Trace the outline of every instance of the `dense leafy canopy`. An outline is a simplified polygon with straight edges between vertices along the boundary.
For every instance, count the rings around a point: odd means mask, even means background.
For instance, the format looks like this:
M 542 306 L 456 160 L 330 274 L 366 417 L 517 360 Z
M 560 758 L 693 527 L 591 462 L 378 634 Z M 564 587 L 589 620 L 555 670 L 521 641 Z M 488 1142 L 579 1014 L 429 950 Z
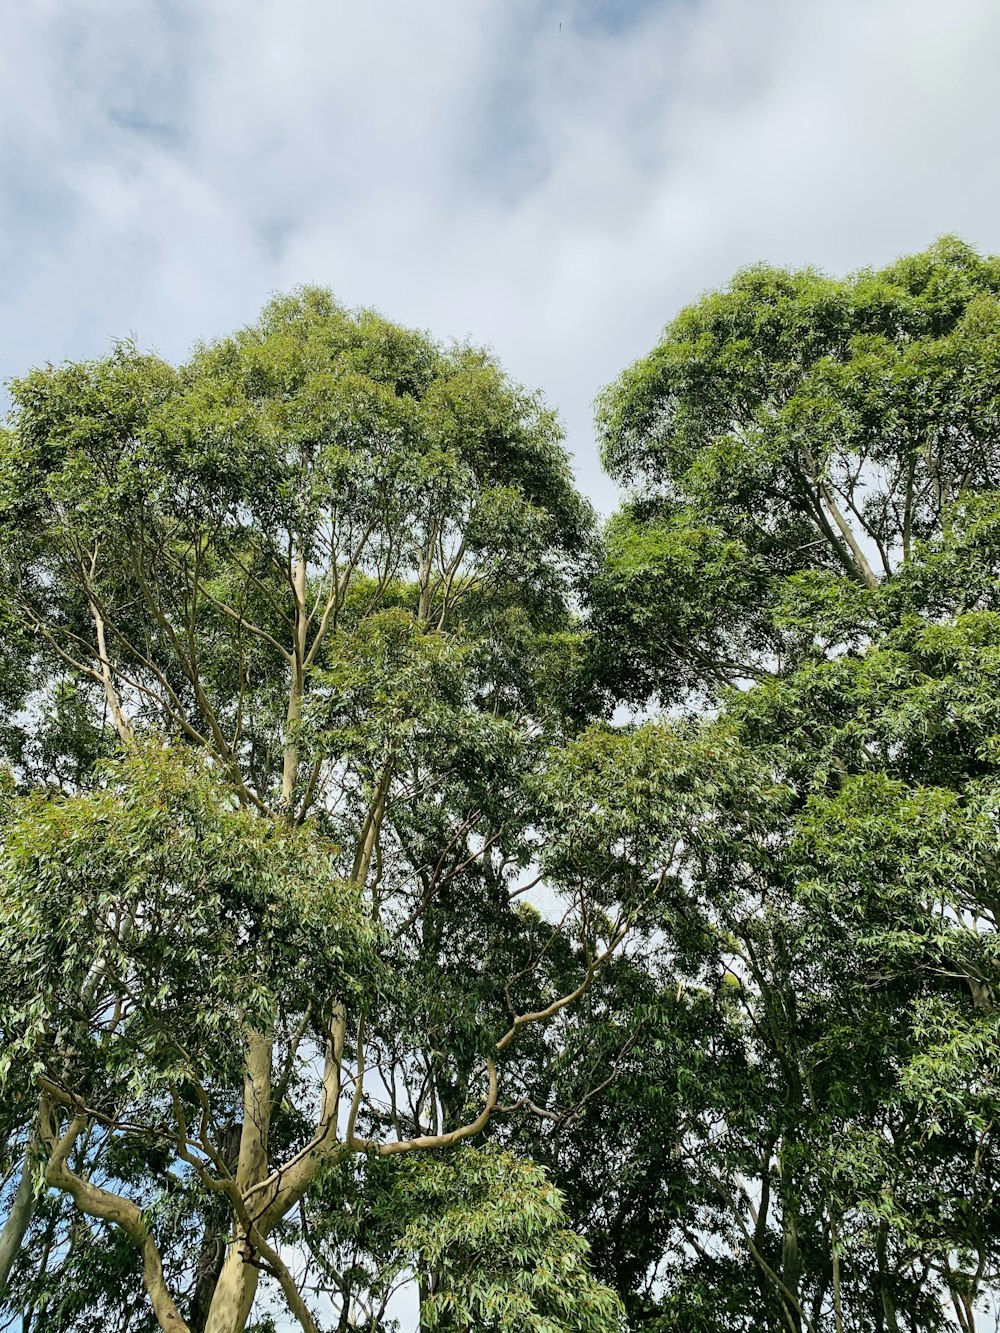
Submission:
M 0 457 L 0 690 L 7 771 L 0 794 L 0 1117 L 6 1137 L 0 1264 L 1 1307 L 31 1330 L 192 1330 L 393 1328 L 402 1290 L 417 1294 L 422 1330 L 512 1333 L 973 1331 L 1000 1287 L 1000 950 L 1000 264 L 947 237 L 923 254 L 844 279 L 758 267 L 685 310 L 598 401 L 605 464 L 629 492 L 601 538 L 573 483 L 554 417 L 477 349 L 444 346 L 310 289 L 272 302 L 257 324 L 173 367 L 124 345 L 103 362 L 36 371 L 19 381 Z
M 924 254 L 845 280 L 760 266 L 737 275 L 730 287 L 681 312 L 652 353 L 629 369 L 600 399 L 598 418 L 605 462 L 614 478 L 640 485 L 609 528 L 609 561 L 594 592 L 600 623 L 624 636 L 622 648 L 606 650 L 637 698 L 652 689 L 669 702 L 689 690 L 746 679 L 795 657 L 824 614 L 857 619 L 847 580 L 861 595 L 913 557 L 915 544 L 938 535 L 950 504 L 1000 486 L 1000 263 L 947 238 Z
M 677 811 L 688 810 L 660 906 L 662 935 L 620 994 L 634 994 L 644 1025 L 603 1105 L 533 1145 L 585 1207 L 600 1272 L 624 1293 L 634 1325 L 675 1329 L 968 1329 L 995 1296 L 997 1265 L 997 864 L 997 587 L 998 266 L 949 238 L 922 255 L 844 280 L 756 267 L 679 315 L 656 348 L 603 394 L 598 415 L 608 467 L 634 489 L 607 531 L 607 556 L 591 592 L 599 664 L 615 698 L 674 705 L 673 714 L 617 734 L 646 778 L 682 746 L 688 767 L 649 798 L 663 834 L 639 833 L 635 856 L 674 842 Z M 581 1152 L 590 1135 L 611 1139 L 610 1192 Z M 697 722 L 679 719 L 676 705 L 709 697 L 715 706 Z
M 0 1005 L 10 1214 L 0 1241 L 0 1272 L 8 1304 L 56 1331 L 110 1316 L 123 1326 L 240 1331 L 251 1317 L 262 1273 L 304 1328 L 316 1327 L 330 1301 L 342 1322 L 361 1318 L 370 1294 L 328 1255 L 322 1226 L 300 1236 L 300 1213 L 352 1159 L 448 1150 L 484 1129 L 502 1097 L 521 1032 L 558 1015 L 621 944 L 635 901 L 595 874 L 565 886 L 567 916 L 556 934 L 517 894 L 557 833 L 547 768 L 588 698 L 582 639 L 569 603 L 592 546 L 592 514 L 575 491 L 554 416 L 475 348 L 448 347 L 309 290 L 272 302 L 258 323 L 174 368 L 125 344 L 102 362 L 38 370 L 13 385 L 15 406 L 0 458 L 2 607 L 16 627 L 6 742 L 11 774 L 4 828 Z M 525 1327 L 587 1328 L 616 1298 L 585 1282 L 581 1241 L 564 1246 L 567 1268 L 520 1302 Z M 121 1302 L 137 1282 L 140 1267 L 151 1307 Z M 442 1277 L 435 1301 L 460 1300 Z M 409 1265 L 420 1247 L 401 1239 Z

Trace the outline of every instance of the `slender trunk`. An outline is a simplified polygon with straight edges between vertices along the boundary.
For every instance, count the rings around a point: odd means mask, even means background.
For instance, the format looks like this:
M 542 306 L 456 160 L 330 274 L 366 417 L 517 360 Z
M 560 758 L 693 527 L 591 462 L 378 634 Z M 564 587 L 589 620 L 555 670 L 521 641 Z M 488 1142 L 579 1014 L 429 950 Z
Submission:
M 301 723 L 304 692 L 307 624 L 308 620 L 306 604 L 306 562 L 301 550 L 296 558 L 293 578 L 295 607 L 294 614 L 295 627 L 288 703 L 286 715 L 286 727 L 281 790 L 281 803 L 284 810 L 291 811 L 298 772 L 300 754 L 299 727 Z
M 797 1333 L 801 1328 L 801 1319 L 799 1311 L 800 1295 L 800 1271 L 797 1220 L 794 1209 L 786 1204 L 783 1217 L 782 1254 L 782 1278 L 785 1288 L 794 1300 L 789 1305 L 790 1323 Z
M 818 463 L 809 449 L 803 453 L 804 471 L 798 474 L 797 486 L 831 545 L 837 557 L 854 576 L 859 578 L 869 587 L 877 587 L 878 581 L 856 539 L 853 532 L 821 477 Z M 831 517 L 841 535 L 839 539 L 830 524 Z
M 843 1326 L 841 1292 L 840 1254 L 839 1240 L 835 1215 L 831 1207 L 830 1220 L 831 1254 L 835 1333 L 843 1333 Z
M 420 585 L 417 618 L 421 627 L 426 626 L 429 618 L 430 604 L 430 594 L 429 571 L 425 571 L 422 564 L 419 575 Z
M 949 1290 L 958 1323 L 963 1333 L 976 1333 L 975 1317 L 972 1305 L 965 1293 L 954 1283 L 949 1279 Z
M 774 1140 L 769 1140 L 766 1144 L 761 1166 L 761 1195 L 754 1227 L 754 1243 L 757 1251 L 763 1255 L 767 1244 L 767 1231 L 771 1194 L 771 1180 L 770 1173 L 771 1159 L 774 1149 Z M 772 1282 L 758 1262 L 756 1270 L 760 1292 L 766 1306 L 771 1303 L 773 1292 Z
M 247 1034 L 247 1054 L 244 1078 L 243 1117 L 236 1171 L 236 1184 L 244 1191 L 257 1182 L 266 1174 L 267 1148 L 271 1109 L 270 1097 L 271 1079 L 272 1043 L 270 1036 L 249 1028 Z
M 914 486 L 916 459 L 915 454 L 910 460 L 908 467 L 902 530 L 902 550 L 904 563 L 908 562 L 911 557 L 912 536 L 914 501 Z
M 261 1234 L 267 1237 L 304 1195 L 324 1159 L 328 1158 L 337 1145 L 340 1095 L 342 1084 L 343 1049 L 346 1033 L 346 1014 L 343 1004 L 337 1001 L 331 1007 L 326 1040 L 321 1088 L 320 1117 L 316 1132 L 308 1148 L 302 1150 L 268 1184 L 255 1208 Z
M 293 676 L 290 688 L 288 705 L 286 715 L 286 735 L 283 759 L 281 794 L 281 805 L 283 810 L 290 812 L 298 776 L 299 750 L 298 731 L 302 716 L 303 690 L 303 682 L 298 663 L 292 665 Z
M 250 1188 L 265 1177 L 267 1170 L 267 1143 L 271 1110 L 270 1102 L 272 1043 L 267 1035 L 251 1029 L 247 1033 L 247 1050 L 243 1100 L 243 1118 L 235 1180 L 236 1185 L 244 1196 Z M 259 1269 L 252 1261 L 254 1256 L 244 1228 L 237 1222 L 211 1301 L 205 1325 L 205 1333 L 242 1333 L 253 1305 L 259 1279 Z
M 800 1261 L 798 1231 L 798 1206 L 787 1148 L 784 1144 L 780 1155 L 782 1196 L 782 1279 L 785 1289 L 793 1299 L 789 1304 L 789 1324 L 798 1332 L 802 1328 L 800 1294 Z
M 35 1204 L 32 1155 L 36 1142 L 36 1131 L 32 1130 L 24 1155 L 19 1183 L 7 1218 L 0 1236 L 0 1305 L 4 1300 L 8 1288 L 10 1273 L 35 1211 Z
M 188 1320 L 192 1333 L 204 1333 L 212 1300 L 220 1279 L 226 1255 L 225 1233 L 220 1234 L 210 1220 L 206 1226 L 197 1261 L 195 1284 L 190 1306 Z
M 127 744 L 134 740 L 134 733 L 130 723 L 125 715 L 114 681 L 111 664 L 107 651 L 104 619 L 92 601 L 91 612 L 95 625 L 99 660 L 103 689 L 116 731 L 121 741 Z
M 929 431 L 925 447 L 925 463 L 933 485 L 938 518 L 942 516 L 944 509 L 944 485 L 939 460 L 934 457 L 934 443 Z M 944 533 L 947 537 L 949 524 L 942 522 Z
M 434 544 L 437 530 L 435 523 L 429 521 L 426 538 L 426 545 L 421 549 L 418 564 L 418 585 L 419 589 L 417 618 L 421 627 L 425 627 L 429 621 L 431 592 L 431 575 L 433 567 Z
M 387 759 L 378 786 L 370 803 L 362 828 L 351 873 L 351 880 L 362 888 L 365 884 L 384 816 L 389 786 L 392 775 L 391 762 Z
M 850 526 L 847 522 L 829 491 L 826 487 L 821 485 L 820 492 L 829 513 L 833 519 L 849 549 L 866 585 L 870 588 L 878 587 L 878 579 L 871 567 Z
M 878 1278 L 878 1286 L 881 1314 L 889 1333 L 898 1333 L 898 1324 L 896 1316 L 895 1307 L 888 1280 L 887 1246 L 888 1224 L 883 1220 L 879 1225 L 876 1237 L 876 1255 Z
M 814 1289 L 809 1318 L 809 1328 L 813 1330 L 819 1328 L 828 1285 L 826 1274 L 822 1273 Z

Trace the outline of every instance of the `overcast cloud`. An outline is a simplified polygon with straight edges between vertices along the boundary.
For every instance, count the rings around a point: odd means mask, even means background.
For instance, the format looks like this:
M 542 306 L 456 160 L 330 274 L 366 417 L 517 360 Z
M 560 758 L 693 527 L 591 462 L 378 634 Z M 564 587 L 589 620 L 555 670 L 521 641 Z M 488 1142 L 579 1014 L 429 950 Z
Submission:
M 491 344 L 514 375 L 544 392 L 563 414 L 582 484 L 605 510 L 615 499 L 596 462 L 589 405 L 598 389 L 645 349 L 681 305 L 757 258 L 840 271 L 920 248 L 942 232 L 955 230 L 986 250 L 1000 250 L 1000 175 L 998 169 L 1000 6 L 990 0 L 367 0 L 3 0 L 0 20 L 0 375 L 14 375 L 39 362 L 103 353 L 113 338 L 130 333 L 170 358 L 252 319 L 272 291 L 308 281 L 330 285 L 347 304 L 375 305 L 397 320 Z
M 351 0 L 0 0 L 0 376 L 19 374 L 35 363 L 102 354 L 115 337 L 131 334 L 170 358 L 252 319 L 272 291 L 308 281 L 329 285 L 349 304 L 374 305 L 400 321 L 491 344 L 514 375 L 543 390 L 564 415 L 582 486 L 606 510 L 616 498 L 595 460 L 590 405 L 598 389 L 643 350 L 680 306 L 756 258 L 840 270 L 885 262 L 954 230 L 986 250 L 1000 250 L 1000 4 L 988 0 Z

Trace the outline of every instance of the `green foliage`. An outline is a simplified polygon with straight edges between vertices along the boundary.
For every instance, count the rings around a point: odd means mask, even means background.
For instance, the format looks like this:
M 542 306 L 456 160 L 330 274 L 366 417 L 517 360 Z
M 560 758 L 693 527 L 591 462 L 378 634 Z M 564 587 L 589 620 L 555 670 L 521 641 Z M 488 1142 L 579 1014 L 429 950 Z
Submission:
M 431 1333 L 470 1329 L 495 1330 L 499 1333 L 613 1333 L 624 1328 L 622 1307 L 614 1292 L 594 1280 L 587 1265 L 587 1243 L 569 1227 L 562 1198 L 539 1167 L 493 1145 L 462 1148 L 450 1153 L 388 1160 L 369 1159 L 361 1169 L 325 1180 L 330 1200 L 353 1193 L 358 1205 L 349 1212 L 320 1206 L 307 1221 L 306 1235 L 328 1270 L 338 1272 L 345 1288 L 360 1280 L 371 1290 L 389 1293 L 414 1274 L 421 1290 L 421 1327 Z M 366 1272 L 360 1254 L 377 1261 Z
M 431 1273 L 433 1285 L 422 1307 L 422 1322 L 429 1331 L 469 1328 L 517 1333 L 611 1333 L 622 1326 L 620 1304 L 613 1292 L 593 1281 L 585 1263 L 586 1243 L 568 1227 L 560 1196 L 536 1166 L 495 1150 L 466 1149 L 454 1158 L 432 1158 L 406 1163 L 412 1178 L 404 1192 L 406 1212 L 412 1217 L 400 1239 L 401 1249 L 413 1255 L 418 1267 Z
M 4 1035 L 0 1077 L 16 1069 L 19 1080 L 41 1071 L 121 1111 L 122 1101 L 144 1106 L 172 1084 L 195 1080 L 232 1099 L 242 1083 L 242 1037 L 237 1018 L 269 1026 L 329 993 L 357 994 L 372 983 L 376 941 L 355 887 L 336 878 L 333 850 L 311 831 L 268 822 L 234 805 L 227 787 L 198 759 L 186 761 L 167 749 L 149 748 L 99 770 L 93 790 L 71 796 L 31 792 L 8 808 L 0 866 L 0 1028 Z M 111 1040 L 101 1021 L 109 990 L 122 1011 Z M 64 1047 L 68 1027 L 73 1032 L 71 1056 Z
M 596 1272 L 622 1292 L 633 1327 L 776 1330 L 970 1327 L 995 1282 L 997 1146 L 997 758 L 997 352 L 999 264 L 948 238 L 921 255 L 845 279 L 756 267 L 678 315 L 655 348 L 601 396 L 598 417 L 607 467 L 633 490 L 606 532 L 603 562 L 590 589 L 597 673 L 613 702 L 670 705 L 666 718 L 584 735 L 553 768 L 560 774 L 573 756 L 584 797 L 563 802 L 568 835 L 548 853 L 583 865 L 594 853 L 621 884 L 658 886 L 653 909 L 661 931 L 602 979 L 573 1043 L 597 1032 L 616 1074 L 601 1106 L 549 1051 L 547 1103 L 572 1108 L 527 1136 L 531 1152 L 547 1164 L 592 1241 Z M 587 1158 L 594 1141 L 617 1184 L 611 1191 Z M 679 712 L 708 698 L 712 706 L 695 722 Z
M 996 450 L 1000 356 L 1000 265 L 948 237 L 923 254 L 879 272 L 864 271 L 843 280 L 764 267 L 745 270 L 723 291 L 706 296 L 671 322 L 654 351 L 631 367 L 600 398 L 598 420 L 606 466 L 635 492 L 609 532 L 608 559 L 593 594 L 605 674 L 625 670 L 621 694 L 638 701 L 654 692 L 667 702 L 730 681 L 754 679 L 774 664 L 799 659 L 826 627 L 812 624 L 801 594 L 810 588 L 822 595 L 814 619 L 824 621 L 833 578 L 851 600 L 913 559 L 917 543 L 938 536 L 949 504 L 991 491 L 1000 481 Z M 783 610 L 791 594 L 799 606 L 794 627 Z
M 422 1330 L 581 1333 L 633 1329 L 768 1333 L 971 1330 L 1000 1266 L 999 1044 L 1000 693 L 1000 264 L 947 237 L 922 254 L 842 280 L 758 266 L 678 315 L 654 349 L 601 396 L 598 417 L 607 467 L 632 490 L 596 550 L 590 510 L 575 492 L 555 417 L 477 348 L 444 345 L 310 288 L 272 301 L 257 323 L 171 367 L 124 344 L 103 361 L 33 372 L 15 383 L 11 427 L 0 443 L 0 745 L 10 765 L 0 779 L 0 1204 L 24 1224 L 1 1299 L 53 1331 L 269 1326 L 271 1297 L 291 1305 L 302 1324 L 391 1330 L 394 1294 L 416 1283 Z M 661 714 L 608 723 L 613 705 L 665 707 Z
M 341 307 L 327 291 L 305 289 L 273 300 L 253 326 L 198 349 L 178 368 L 122 343 L 104 360 L 35 370 L 12 384 L 11 429 L 0 438 L 0 618 L 12 627 L 0 665 L 1 743 L 13 764 L 0 849 L 0 969 L 6 1226 L 0 1234 L 0 1299 L 67 1332 L 113 1316 L 131 1333 L 147 1326 L 150 1312 L 110 1294 L 144 1281 L 160 1324 L 243 1328 L 261 1279 L 341 1300 L 346 1321 L 370 1309 L 370 1291 L 332 1278 L 316 1253 L 290 1278 L 267 1248 L 292 1238 L 322 1171 L 344 1173 L 350 1154 L 409 1151 L 473 1132 L 518 1002 L 528 1018 L 587 973 L 581 892 L 559 941 L 510 894 L 552 833 L 537 809 L 547 764 L 591 707 L 587 659 L 572 603 L 593 549 L 593 513 L 575 490 L 557 419 L 537 396 L 512 383 L 490 355 Z M 12 1235 L 23 1246 L 8 1280 L 3 1246 Z M 104 1263 L 110 1280 L 103 1295 L 89 1278 Z M 583 1273 L 578 1263 L 559 1278 L 567 1290 Z

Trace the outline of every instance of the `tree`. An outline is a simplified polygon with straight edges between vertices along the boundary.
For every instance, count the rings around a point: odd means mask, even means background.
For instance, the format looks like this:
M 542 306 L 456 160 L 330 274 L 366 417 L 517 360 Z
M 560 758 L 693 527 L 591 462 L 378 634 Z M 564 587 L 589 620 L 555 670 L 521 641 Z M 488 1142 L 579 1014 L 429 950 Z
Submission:
M 656 348 L 601 396 L 599 420 L 607 466 L 631 491 L 601 543 L 575 490 L 553 417 L 476 349 L 444 346 L 308 290 L 272 303 L 257 324 L 173 367 L 124 345 L 105 361 L 34 372 L 14 385 L 15 410 L 0 454 L 3 745 L 9 768 L 0 787 L 0 1112 L 6 1137 L 0 1267 L 6 1309 L 48 1330 L 273 1328 L 273 1298 L 306 1327 L 390 1329 L 392 1292 L 415 1280 L 425 1330 L 820 1332 L 971 1330 L 1000 1272 L 997 899 L 1000 715 L 1000 479 L 997 474 L 1000 265 L 948 239 L 921 255 L 844 280 L 757 267 L 679 315 Z M 561 920 L 547 920 L 529 896 L 542 883 Z M 609 722 L 620 703 L 660 712 Z
M 635 489 L 608 532 L 608 561 L 593 593 L 599 625 L 618 645 L 613 658 L 623 690 L 638 699 L 654 691 L 669 702 L 693 689 L 710 690 L 789 667 L 819 634 L 830 649 L 864 630 L 865 595 L 914 557 L 916 544 L 940 534 L 950 503 L 994 490 L 1000 482 L 997 381 L 1000 368 L 1000 260 L 982 258 L 961 241 L 949 238 L 880 272 L 864 271 L 844 280 L 759 266 L 740 272 L 726 290 L 711 294 L 678 315 L 653 351 L 626 371 L 599 399 L 598 421 L 605 464 L 613 477 Z
M 414 1155 L 393 1159 L 368 1158 L 360 1172 L 349 1162 L 327 1195 L 315 1197 L 315 1216 L 306 1223 L 321 1233 L 325 1251 L 339 1255 L 338 1273 L 344 1281 L 360 1261 L 370 1265 L 365 1281 L 381 1310 L 398 1281 L 415 1268 L 422 1288 L 421 1324 L 431 1330 L 523 1328 L 538 1333 L 567 1328 L 592 1333 L 621 1328 L 620 1308 L 614 1293 L 594 1280 L 584 1259 L 587 1244 L 568 1226 L 560 1196 L 538 1167 L 490 1144 L 444 1155 Z M 349 1211 L 341 1205 L 346 1196 L 358 1201 Z
M 554 416 L 475 348 L 443 346 L 310 289 L 273 301 L 256 325 L 197 352 L 179 369 L 124 344 L 104 361 L 37 370 L 13 384 L 14 412 L 0 452 L 3 610 L 18 632 L 10 678 L 25 701 L 4 732 L 11 769 L 0 864 L 0 1029 L 3 1033 L 3 1113 L 10 1135 L 7 1221 L 0 1240 L 5 1306 L 54 1330 L 93 1325 L 234 1333 L 247 1327 L 263 1273 L 305 1330 L 320 1327 L 315 1298 L 333 1296 L 343 1328 L 364 1308 L 360 1274 L 339 1273 L 310 1212 L 350 1162 L 450 1150 L 456 1172 L 475 1161 L 453 1151 L 484 1130 L 501 1102 L 519 1035 L 559 1015 L 605 968 L 630 930 L 640 901 L 595 870 L 560 878 L 547 770 L 588 705 L 580 632 L 571 611 L 573 589 L 591 548 L 592 514 L 575 491 Z M 615 1298 L 584 1281 L 579 1243 L 560 1240 L 564 1276 L 522 1293 L 518 1327 L 593 1328 L 596 1308 L 614 1326 Z M 519 879 L 543 864 L 566 912 L 555 930 L 521 904 Z M 410 1261 L 425 1247 L 444 1268 L 451 1240 L 414 1216 Z M 140 1269 L 150 1305 L 133 1299 Z
M 612 700 L 669 706 L 662 718 L 618 729 L 598 760 L 603 791 L 635 787 L 645 813 L 618 830 L 619 877 L 665 869 L 655 908 L 660 932 L 606 971 L 585 1002 L 619 1055 L 619 1076 L 601 1099 L 588 1099 L 570 1069 L 553 1064 L 547 1108 L 567 1107 L 526 1139 L 566 1192 L 570 1212 L 592 1237 L 598 1273 L 622 1292 L 634 1328 L 824 1330 L 974 1328 L 976 1303 L 996 1290 L 997 1058 L 996 784 L 997 408 L 1000 267 L 948 239 L 919 256 L 844 280 L 756 267 L 679 315 L 656 348 L 603 394 L 598 415 L 608 468 L 634 490 L 608 530 L 605 557 L 591 590 L 597 666 Z M 620 1015 L 633 1006 L 642 1020 L 639 1038 L 622 1048 Z M 596 1139 L 608 1153 L 595 1168 L 586 1149 Z

